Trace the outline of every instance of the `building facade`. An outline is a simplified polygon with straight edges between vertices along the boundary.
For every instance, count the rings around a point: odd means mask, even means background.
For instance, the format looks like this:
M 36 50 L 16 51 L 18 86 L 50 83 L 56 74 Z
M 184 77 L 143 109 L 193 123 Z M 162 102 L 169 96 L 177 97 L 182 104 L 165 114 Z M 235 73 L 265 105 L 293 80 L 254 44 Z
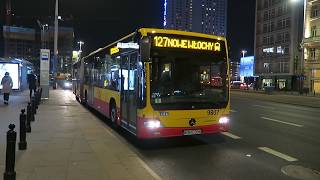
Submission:
M 71 73 L 73 49 L 74 37 L 74 29 L 71 27 L 59 27 L 58 32 L 58 51 L 57 70 L 58 72 L 67 73 Z M 55 27 L 51 26 L 44 29 L 42 37 L 42 46 L 47 49 L 50 49 L 51 57 L 55 56 L 54 55 L 54 28 Z M 53 65 L 52 63 L 51 66 Z
M 227 31 L 227 0 L 169 0 L 165 0 L 164 5 L 164 28 L 169 29 L 174 29 L 186 31 L 198 32 L 208 34 L 213 34 L 219 36 L 225 36 Z
M 304 52 L 304 71 L 306 78 L 304 82 L 304 87 L 309 89 L 310 92 L 320 94 L 320 0 L 305 0 L 305 17 L 303 46 Z
M 255 36 L 255 75 L 259 76 L 257 84 L 261 89 L 265 86 L 273 86 L 277 89 L 282 90 L 301 90 L 303 86 L 303 68 L 301 43 L 303 34 L 303 1 L 279 0 L 256 0 L 256 13 Z
M 34 29 L 30 28 L 19 27 L 11 26 L 3 26 L 4 51 L 4 57 L 19 58 L 26 59 L 30 59 L 35 57 L 37 53 L 35 50 L 36 46 L 36 33 Z
M 236 61 L 230 61 L 230 71 L 231 81 L 239 81 L 240 79 L 240 63 Z

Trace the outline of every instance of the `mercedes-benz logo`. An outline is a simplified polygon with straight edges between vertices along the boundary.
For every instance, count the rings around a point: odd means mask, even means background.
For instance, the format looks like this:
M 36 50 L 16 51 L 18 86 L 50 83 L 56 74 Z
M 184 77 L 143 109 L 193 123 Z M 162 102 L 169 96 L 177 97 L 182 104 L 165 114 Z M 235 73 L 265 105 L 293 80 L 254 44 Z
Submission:
M 193 118 L 191 118 L 189 122 L 189 125 L 192 126 L 196 125 L 196 120 Z

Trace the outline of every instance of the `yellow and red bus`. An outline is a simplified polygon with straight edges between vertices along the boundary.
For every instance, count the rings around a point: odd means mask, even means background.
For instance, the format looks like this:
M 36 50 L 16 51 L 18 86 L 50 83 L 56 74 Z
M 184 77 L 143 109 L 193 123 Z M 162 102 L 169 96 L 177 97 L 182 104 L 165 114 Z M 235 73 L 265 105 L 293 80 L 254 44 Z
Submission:
M 73 65 L 74 81 L 73 88 L 77 99 L 98 111 L 111 120 L 114 126 L 123 128 L 140 138 L 154 138 L 217 133 L 228 131 L 229 125 L 230 98 L 229 81 L 229 64 L 227 42 L 225 38 L 211 35 L 173 30 L 142 28 L 117 41 L 95 51 L 84 57 Z M 212 79 L 218 79 L 219 83 L 212 83 Z

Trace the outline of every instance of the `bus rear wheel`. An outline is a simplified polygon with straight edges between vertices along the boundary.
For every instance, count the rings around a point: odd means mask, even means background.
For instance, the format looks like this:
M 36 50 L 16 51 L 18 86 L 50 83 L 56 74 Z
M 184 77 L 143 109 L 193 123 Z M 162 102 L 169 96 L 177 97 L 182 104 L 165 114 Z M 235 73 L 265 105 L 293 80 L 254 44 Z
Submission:
M 118 119 L 117 114 L 116 105 L 113 103 L 111 103 L 110 110 L 110 117 L 112 124 L 112 125 L 114 128 L 118 128 L 119 126 L 117 120 Z

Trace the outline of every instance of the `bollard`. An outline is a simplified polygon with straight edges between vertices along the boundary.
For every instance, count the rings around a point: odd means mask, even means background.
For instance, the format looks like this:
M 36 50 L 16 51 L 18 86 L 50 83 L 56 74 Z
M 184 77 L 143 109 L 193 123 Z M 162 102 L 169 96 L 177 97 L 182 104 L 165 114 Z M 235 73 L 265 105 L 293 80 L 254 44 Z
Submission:
M 42 94 L 42 88 L 40 88 L 40 93 L 39 100 L 39 104 L 41 102 Z
M 27 117 L 26 128 L 26 132 L 30 133 L 31 131 L 31 124 L 32 119 L 31 115 L 32 117 L 31 106 L 30 101 L 27 106 Z
M 34 95 L 35 97 L 35 107 L 37 111 L 38 108 L 38 92 L 36 91 Z
M 36 110 L 35 100 L 35 96 L 34 95 L 31 99 L 31 100 L 32 114 L 36 114 L 37 113 Z
M 25 109 L 23 109 L 21 110 L 20 119 L 20 141 L 18 145 L 20 151 L 21 150 L 25 150 L 27 149 L 26 134 L 26 120 Z
M 6 155 L 6 159 L 5 170 L 3 178 L 5 180 L 14 180 L 16 179 L 15 164 L 15 155 L 16 137 L 16 132 L 14 131 L 15 125 L 10 123 L 9 128 L 11 130 L 7 131 L 7 140 Z

